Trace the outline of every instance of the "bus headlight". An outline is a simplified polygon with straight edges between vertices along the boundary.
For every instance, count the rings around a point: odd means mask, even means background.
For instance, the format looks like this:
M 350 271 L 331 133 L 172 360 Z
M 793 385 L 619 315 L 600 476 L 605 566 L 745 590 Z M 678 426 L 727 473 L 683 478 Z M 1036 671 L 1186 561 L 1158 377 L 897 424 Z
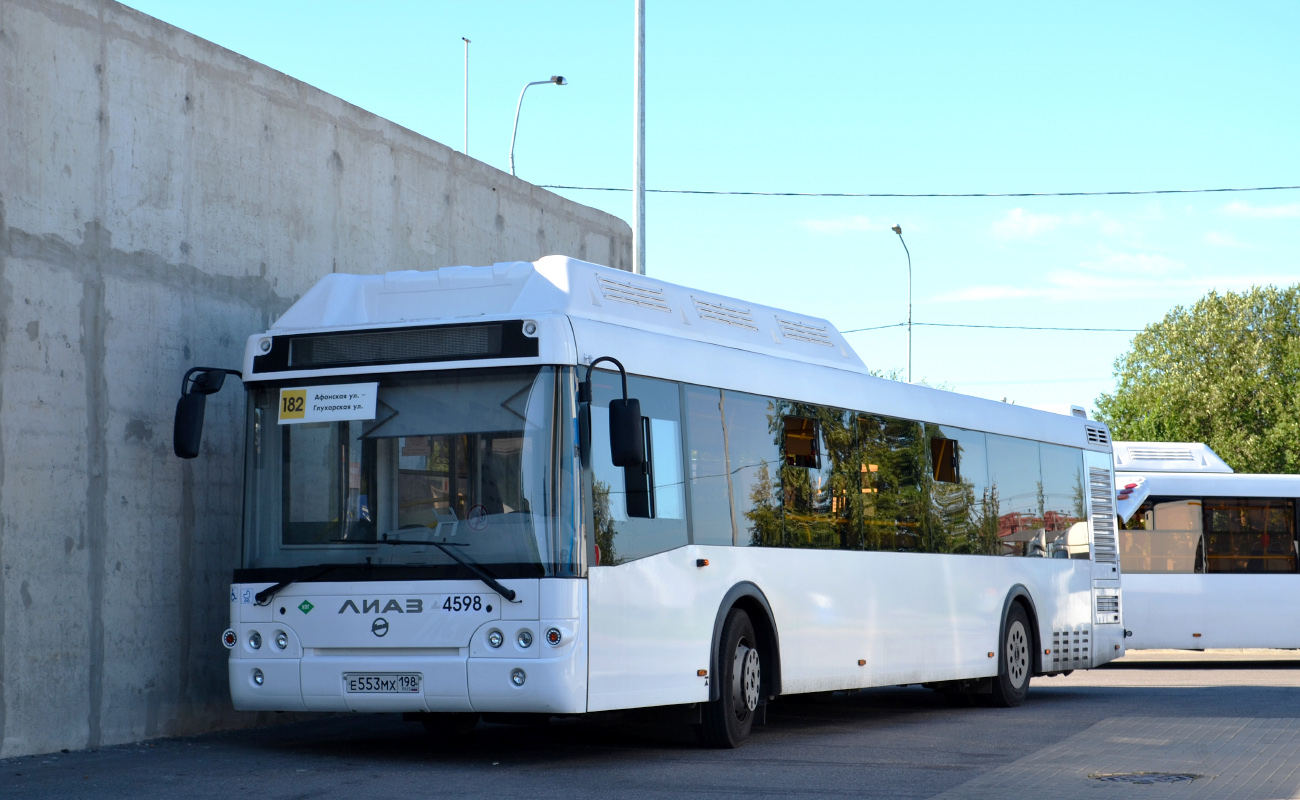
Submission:
M 517 635 L 517 643 L 522 648 L 529 648 L 533 642 L 533 634 L 528 630 L 520 630 Z
M 278 631 L 276 635 L 275 642 L 276 646 L 280 649 L 283 650 L 287 648 L 288 640 L 287 634 L 283 631 Z
M 497 630 L 491 630 L 487 636 L 487 640 L 489 645 L 494 648 L 498 648 L 502 646 L 504 639 L 503 634 Z
M 255 650 L 260 649 L 262 642 L 260 632 L 254 631 L 249 636 L 248 643 L 251 648 Z
M 512 683 L 516 686 L 523 686 L 526 680 L 526 673 L 521 669 L 517 668 L 512 671 L 510 677 Z

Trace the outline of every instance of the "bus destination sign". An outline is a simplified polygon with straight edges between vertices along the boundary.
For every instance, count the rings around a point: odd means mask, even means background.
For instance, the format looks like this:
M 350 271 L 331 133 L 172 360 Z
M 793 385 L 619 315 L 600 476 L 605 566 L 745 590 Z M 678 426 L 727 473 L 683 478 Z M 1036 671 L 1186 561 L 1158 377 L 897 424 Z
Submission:
M 287 424 L 374 419 L 376 415 L 377 395 L 377 383 L 350 384 L 287 388 L 281 388 L 278 417 L 279 425 Z

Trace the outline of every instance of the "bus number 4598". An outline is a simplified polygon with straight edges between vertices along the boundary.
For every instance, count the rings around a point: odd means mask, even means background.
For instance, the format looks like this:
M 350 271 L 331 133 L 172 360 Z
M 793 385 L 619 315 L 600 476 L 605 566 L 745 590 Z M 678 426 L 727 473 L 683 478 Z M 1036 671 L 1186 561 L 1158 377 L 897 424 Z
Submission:
M 449 596 L 441 607 L 445 610 L 450 611 L 482 610 L 483 605 L 482 596 Z

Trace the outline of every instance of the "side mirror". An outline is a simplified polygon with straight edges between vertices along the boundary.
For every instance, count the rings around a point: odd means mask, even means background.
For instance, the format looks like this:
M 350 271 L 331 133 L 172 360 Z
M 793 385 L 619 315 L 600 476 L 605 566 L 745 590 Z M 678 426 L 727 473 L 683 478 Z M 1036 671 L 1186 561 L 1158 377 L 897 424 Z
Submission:
M 223 387 L 226 376 L 230 374 L 243 378 L 239 371 L 217 368 L 194 367 L 187 371 L 182 381 L 182 394 L 178 400 L 174 424 L 173 441 L 175 456 L 186 459 L 193 459 L 199 454 L 207 395 L 216 393 Z
M 645 463 L 644 431 L 639 399 L 611 400 L 609 406 L 609 426 L 611 461 L 616 467 L 639 467 Z
M 206 401 L 206 394 L 193 392 L 181 396 L 177 403 L 174 427 L 174 452 L 176 456 L 186 459 L 193 459 L 199 454 Z

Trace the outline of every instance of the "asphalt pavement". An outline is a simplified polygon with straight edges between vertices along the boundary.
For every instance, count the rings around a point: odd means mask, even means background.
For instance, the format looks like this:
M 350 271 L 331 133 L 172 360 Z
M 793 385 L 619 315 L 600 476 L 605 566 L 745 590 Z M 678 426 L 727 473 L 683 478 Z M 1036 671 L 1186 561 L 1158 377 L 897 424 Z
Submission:
M 1028 701 L 1018 709 L 952 707 L 939 695 L 918 687 L 876 689 L 858 693 L 780 698 L 743 748 L 732 751 L 702 749 L 687 728 L 622 719 L 556 719 L 545 725 L 482 723 L 471 733 L 445 742 L 428 738 L 420 725 L 392 715 L 334 716 L 279 726 L 0 761 L 0 798 L 184 797 L 341 798 L 348 800 L 397 797 L 513 798 L 588 797 L 660 798 L 690 796 L 902 798 L 1024 796 L 1019 790 L 1033 784 L 1037 796 L 1076 796 L 1084 788 L 1095 798 L 1151 796 L 1270 798 L 1299 796 L 1300 777 L 1285 769 L 1300 748 L 1300 652 L 1263 651 L 1199 654 L 1149 652 L 1132 655 L 1106 668 L 1033 681 Z M 1101 782 L 1097 765 L 1132 765 L 1130 772 L 1195 774 L 1184 785 L 1136 786 Z

